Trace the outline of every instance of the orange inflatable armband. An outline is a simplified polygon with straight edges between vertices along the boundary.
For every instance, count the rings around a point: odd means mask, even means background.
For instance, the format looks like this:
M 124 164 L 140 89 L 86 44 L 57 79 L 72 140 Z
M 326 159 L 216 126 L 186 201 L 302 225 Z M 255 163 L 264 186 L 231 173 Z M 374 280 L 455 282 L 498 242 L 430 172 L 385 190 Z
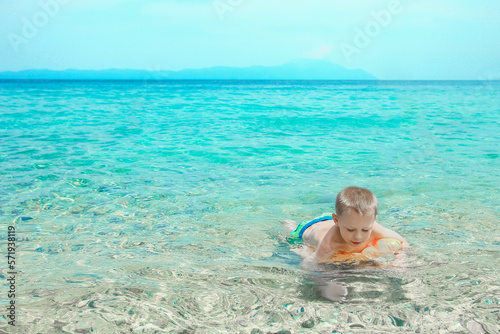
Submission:
M 324 262 L 325 263 L 351 262 L 368 261 L 384 255 L 392 253 L 402 248 L 402 242 L 396 239 L 389 238 L 377 239 L 365 248 L 359 253 L 352 253 L 343 251 L 333 254 L 329 260 Z

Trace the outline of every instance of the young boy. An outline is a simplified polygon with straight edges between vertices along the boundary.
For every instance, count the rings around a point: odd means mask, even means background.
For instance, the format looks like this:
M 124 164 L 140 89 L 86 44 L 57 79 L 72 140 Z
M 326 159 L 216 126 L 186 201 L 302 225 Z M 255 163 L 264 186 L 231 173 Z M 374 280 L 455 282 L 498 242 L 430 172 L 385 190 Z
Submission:
M 383 238 L 392 238 L 400 241 L 403 249 L 409 246 L 408 242 L 399 234 L 382 226 L 376 222 L 378 207 L 378 201 L 374 194 L 367 189 L 356 187 L 346 187 L 337 196 L 335 206 L 336 214 L 300 223 L 291 233 L 292 237 L 302 239 L 309 250 L 304 255 L 308 261 L 319 263 L 328 263 L 333 255 L 340 253 L 359 253 L 373 242 Z M 397 262 L 401 262 L 403 253 Z

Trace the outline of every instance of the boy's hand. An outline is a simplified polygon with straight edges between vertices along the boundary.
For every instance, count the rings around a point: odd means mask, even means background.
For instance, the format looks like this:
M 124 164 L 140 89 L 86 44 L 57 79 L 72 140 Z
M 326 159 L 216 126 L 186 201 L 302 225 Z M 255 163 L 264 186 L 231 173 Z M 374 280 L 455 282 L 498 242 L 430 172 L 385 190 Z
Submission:
M 391 266 L 401 268 L 407 268 L 406 258 L 406 254 L 404 250 L 401 250 L 396 253 L 395 254 L 395 258 L 390 264 Z

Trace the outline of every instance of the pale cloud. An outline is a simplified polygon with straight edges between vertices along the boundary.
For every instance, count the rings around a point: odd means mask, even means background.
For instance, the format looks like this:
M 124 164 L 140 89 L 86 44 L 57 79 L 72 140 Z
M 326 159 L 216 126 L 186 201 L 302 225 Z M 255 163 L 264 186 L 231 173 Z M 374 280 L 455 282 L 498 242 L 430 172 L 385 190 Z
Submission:
M 140 0 L 28 0 L 22 1 L 0 0 L 0 17 L 10 13 L 10 15 L 22 12 L 40 8 L 42 3 L 55 3 L 60 6 L 69 7 L 73 9 L 98 9 L 111 8 L 125 3 L 136 2 L 140 2 Z
M 320 45 L 320 46 L 306 52 L 304 55 L 305 58 L 322 59 L 328 56 L 331 52 L 333 48 L 333 46 L 324 45 Z
M 34 12 L 40 9 L 40 4 L 36 1 L 10 1 L 4 0 L 0 2 L 0 22 L 8 20 L 19 20 L 19 18 L 25 16 L 30 15 Z
M 110 9 L 127 3 L 138 2 L 140 0 L 65 0 L 68 4 L 71 9 L 78 10 L 85 10 L 106 9 Z
M 162 18 L 173 21 L 182 21 L 189 24 L 196 24 L 201 23 L 196 20 L 211 20 L 215 19 L 215 13 L 210 2 L 188 2 L 167 1 L 163 2 L 153 2 L 142 5 L 141 14 L 148 16 L 153 16 Z
M 459 19 L 463 18 L 468 19 L 489 19 L 493 18 L 498 19 L 500 12 L 500 3 L 498 2 L 484 0 L 482 2 L 467 1 L 445 0 L 437 1 L 421 0 L 419 1 L 409 1 L 407 4 L 407 11 L 411 14 L 437 18 L 444 18 Z

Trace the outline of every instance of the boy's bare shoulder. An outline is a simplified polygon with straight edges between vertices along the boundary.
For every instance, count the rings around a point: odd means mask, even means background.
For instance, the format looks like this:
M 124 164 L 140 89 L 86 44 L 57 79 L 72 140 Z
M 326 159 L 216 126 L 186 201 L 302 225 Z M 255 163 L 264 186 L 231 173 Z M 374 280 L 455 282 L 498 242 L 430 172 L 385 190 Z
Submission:
M 325 220 L 327 221 L 322 221 L 314 224 L 307 228 L 304 232 L 302 239 L 307 245 L 317 249 L 320 243 L 323 239 L 327 233 L 336 223 L 332 220 Z

